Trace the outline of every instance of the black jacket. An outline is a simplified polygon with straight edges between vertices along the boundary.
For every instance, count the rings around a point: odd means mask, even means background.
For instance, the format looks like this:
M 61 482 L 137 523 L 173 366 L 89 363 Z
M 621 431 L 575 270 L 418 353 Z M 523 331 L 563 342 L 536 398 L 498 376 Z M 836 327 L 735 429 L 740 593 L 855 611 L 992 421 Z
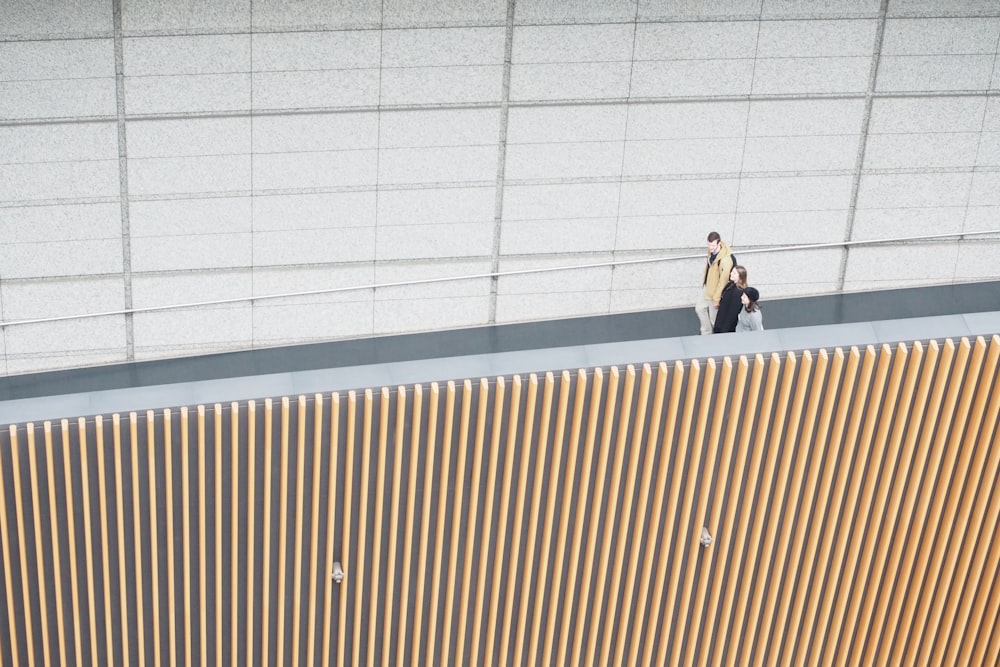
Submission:
M 730 281 L 723 290 L 720 300 L 720 303 L 714 326 L 714 333 L 718 333 L 735 332 L 738 321 L 739 313 L 743 307 L 741 299 L 743 292 L 734 282 Z

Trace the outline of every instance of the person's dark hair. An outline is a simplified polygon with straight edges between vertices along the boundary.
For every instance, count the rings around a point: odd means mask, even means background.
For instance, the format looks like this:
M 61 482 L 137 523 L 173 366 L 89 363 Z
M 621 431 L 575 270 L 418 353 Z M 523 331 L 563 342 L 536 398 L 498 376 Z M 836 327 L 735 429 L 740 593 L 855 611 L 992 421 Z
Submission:
M 722 239 L 717 231 L 713 231 L 708 234 L 707 241 L 710 242 L 720 241 Z
M 753 312 L 758 309 L 757 302 L 760 297 L 759 291 L 755 288 L 751 286 L 745 287 L 744 293 L 747 297 L 749 302 L 745 308 L 747 312 Z

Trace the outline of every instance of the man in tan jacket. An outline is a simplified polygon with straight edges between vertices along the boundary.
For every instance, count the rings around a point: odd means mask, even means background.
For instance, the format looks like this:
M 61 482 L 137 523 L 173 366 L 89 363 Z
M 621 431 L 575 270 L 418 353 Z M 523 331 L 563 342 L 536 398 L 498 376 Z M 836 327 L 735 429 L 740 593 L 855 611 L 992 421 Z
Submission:
M 707 238 L 707 247 L 708 253 L 702 283 L 702 289 L 695 304 L 695 308 L 700 324 L 700 331 L 702 335 L 712 334 L 722 292 L 729 280 L 729 276 L 734 264 L 729 246 L 722 241 L 718 232 L 712 231 Z

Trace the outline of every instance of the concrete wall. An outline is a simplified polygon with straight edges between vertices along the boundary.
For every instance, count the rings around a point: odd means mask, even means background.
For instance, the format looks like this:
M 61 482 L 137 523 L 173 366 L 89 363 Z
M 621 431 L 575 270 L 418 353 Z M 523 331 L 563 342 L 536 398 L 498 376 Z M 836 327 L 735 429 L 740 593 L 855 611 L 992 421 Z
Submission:
M 1000 229 L 1000 3 L 996 0 L 464 0 L 306 0 L 113 0 L 5 0 L 0 6 L 0 307 L 5 321 L 349 286 L 701 252 L 706 233 L 714 228 L 740 249 Z M 321 339 L 674 306 L 692 301 L 700 275 L 698 259 L 359 291 L 6 327 L 0 350 L 0 372 L 8 373 Z M 971 280 L 998 275 L 1000 242 L 981 238 L 742 256 L 752 281 L 767 297 Z

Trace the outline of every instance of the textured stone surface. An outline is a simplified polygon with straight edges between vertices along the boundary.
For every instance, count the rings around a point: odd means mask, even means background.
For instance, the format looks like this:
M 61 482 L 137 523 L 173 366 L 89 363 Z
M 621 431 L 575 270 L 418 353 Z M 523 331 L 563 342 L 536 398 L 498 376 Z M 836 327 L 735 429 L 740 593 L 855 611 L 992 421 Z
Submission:
M 94 204 L 89 205 L 0 208 L 0 233 L 6 241 L 0 246 L 0 275 L 4 279 L 32 278 L 121 273 L 123 264 L 123 250 L 119 206 L 115 204 Z
M 978 279 L 996 267 L 996 239 L 921 241 L 804 251 L 799 246 L 993 230 L 1000 226 L 1000 60 L 1000 10 L 994 0 L 891 0 L 876 61 L 881 0 L 518 0 L 513 6 L 504 0 L 343 0 L 211 0 L 123 1 L 119 56 L 110 4 L 93 0 L 66 0 L 58 10 L 33 1 L 9 0 L 0 6 L 0 307 L 5 320 L 111 310 L 168 303 L 247 297 L 239 303 L 136 315 L 128 341 L 124 316 L 8 328 L 0 346 L 0 372 L 438 328 L 685 305 L 694 297 L 706 232 L 718 230 L 734 247 L 767 297 Z M 374 283 L 637 260 L 656 262 L 371 289 Z M 250 301 L 249 296 L 346 287 L 335 293 Z
M 159 33 L 181 31 L 225 32 L 248 31 L 251 21 L 251 0 L 181 0 L 177 2 L 163 3 L 158 0 L 131 0 L 123 3 L 122 10 L 123 29 L 128 33 Z
M 112 28 L 112 5 L 102 0 L 68 0 L 56 4 L 29 0 L 5 0 L 0 6 L 0 39 L 17 38 L 21 39 L 64 38 L 76 38 L 98 34 L 110 35 Z

